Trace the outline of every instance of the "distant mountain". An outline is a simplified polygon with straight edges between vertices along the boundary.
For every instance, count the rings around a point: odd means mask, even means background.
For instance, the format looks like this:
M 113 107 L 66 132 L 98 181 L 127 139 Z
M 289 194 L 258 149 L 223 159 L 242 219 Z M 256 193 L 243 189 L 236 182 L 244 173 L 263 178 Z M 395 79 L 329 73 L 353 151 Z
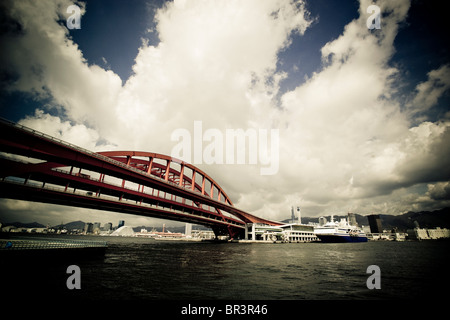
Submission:
M 75 229 L 84 229 L 85 225 L 85 222 L 81 221 L 75 221 L 64 224 L 62 224 L 54 226 L 52 228 L 57 230 L 60 229 L 74 230 Z
M 414 228 L 415 226 L 414 222 L 417 221 L 417 222 L 421 228 L 434 228 L 438 227 L 445 228 L 450 228 L 450 208 L 443 208 L 443 209 L 432 211 L 412 212 L 408 212 L 399 216 L 381 215 L 380 216 L 382 223 L 383 228 L 394 226 L 400 229 Z
M 400 231 L 404 231 L 415 227 L 414 223 L 416 220 L 421 228 L 434 228 L 438 227 L 445 228 L 450 228 L 450 208 L 444 208 L 433 211 L 409 212 L 398 215 L 391 215 L 379 214 L 383 230 L 390 230 L 396 228 Z M 356 220 L 359 226 L 369 226 L 368 216 L 365 216 L 355 213 Z M 302 223 L 308 224 L 310 222 L 317 223 L 319 218 L 315 217 L 313 218 L 309 217 L 302 217 Z M 347 218 L 347 215 L 334 215 L 334 220 L 338 221 L 342 218 Z M 291 219 L 286 219 L 281 222 L 289 223 Z M 331 216 L 325 216 L 329 222 Z
M 37 222 L 26 223 L 18 222 L 13 222 L 11 223 L 6 223 L 2 226 L 14 226 L 17 228 L 45 228 L 46 226 L 41 224 Z

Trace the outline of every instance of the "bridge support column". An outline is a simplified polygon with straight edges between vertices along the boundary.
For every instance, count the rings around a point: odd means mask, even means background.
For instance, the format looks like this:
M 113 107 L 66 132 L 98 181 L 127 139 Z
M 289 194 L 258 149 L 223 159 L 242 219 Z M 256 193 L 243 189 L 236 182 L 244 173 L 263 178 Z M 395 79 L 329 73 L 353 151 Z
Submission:
M 251 240 L 255 241 L 256 239 L 256 224 L 254 223 L 247 223 L 245 226 L 245 240 Z M 251 228 L 251 232 L 250 230 Z
M 255 241 L 256 239 L 256 226 L 254 222 L 252 225 L 252 240 Z
M 229 239 L 241 239 L 244 235 L 244 231 L 243 229 L 230 226 L 226 227 L 211 227 L 215 234 L 216 238 L 216 239 L 220 236 L 229 236 Z

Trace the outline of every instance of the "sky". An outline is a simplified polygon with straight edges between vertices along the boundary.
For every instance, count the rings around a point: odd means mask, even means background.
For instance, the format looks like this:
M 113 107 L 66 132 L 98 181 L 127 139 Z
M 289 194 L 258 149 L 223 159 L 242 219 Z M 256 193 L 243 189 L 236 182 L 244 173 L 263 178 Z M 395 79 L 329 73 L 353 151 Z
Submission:
M 409 211 L 436 210 L 450 205 L 450 59 L 445 12 L 437 1 L 400 0 L 396 1 L 263 0 L 95 1 L 75 2 L 67 0 L 7 1 L 0 3 L 0 116 L 93 151 L 136 150 L 174 155 L 194 163 L 218 182 L 237 207 L 259 216 L 275 220 L 288 219 L 292 205 L 301 207 L 302 216 L 316 217 L 351 212 L 362 214 L 399 214 Z M 34 221 L 51 224 L 79 220 L 104 223 L 124 219 L 128 225 L 148 225 L 165 221 L 100 211 L 0 199 L 0 221 Z M 250 139 L 244 147 L 247 156 L 242 163 L 232 157 L 227 161 L 227 130 L 257 133 L 257 152 L 250 145 Z M 68 28 L 75 12 L 66 10 L 74 3 L 79 9 L 79 29 Z M 375 28 L 374 11 L 366 11 L 371 4 L 380 9 L 380 28 Z M 203 141 L 200 158 L 195 159 L 195 141 Z M 178 136 L 179 131 L 189 135 L 184 138 Z M 263 173 L 270 163 L 273 170 Z M 194 129 L 200 122 L 202 132 Z M 257 161 L 250 161 L 253 151 Z

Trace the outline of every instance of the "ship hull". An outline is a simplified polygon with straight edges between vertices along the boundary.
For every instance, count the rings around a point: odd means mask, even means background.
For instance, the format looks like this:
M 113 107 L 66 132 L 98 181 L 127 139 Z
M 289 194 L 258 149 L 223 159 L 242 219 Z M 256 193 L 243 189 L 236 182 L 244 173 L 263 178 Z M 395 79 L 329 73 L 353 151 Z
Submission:
M 359 236 L 339 235 L 335 235 L 327 234 L 329 235 L 324 234 L 320 235 L 321 234 L 316 234 L 316 236 L 322 241 L 320 242 L 329 243 L 339 243 L 360 242 L 367 242 L 368 238 L 364 236 Z

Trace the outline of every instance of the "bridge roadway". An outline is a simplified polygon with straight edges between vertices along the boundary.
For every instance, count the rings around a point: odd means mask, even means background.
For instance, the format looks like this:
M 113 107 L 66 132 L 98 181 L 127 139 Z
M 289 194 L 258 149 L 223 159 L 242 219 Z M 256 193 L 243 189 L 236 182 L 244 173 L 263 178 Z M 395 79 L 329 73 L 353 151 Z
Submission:
M 199 168 L 177 159 L 157 153 L 130 151 L 113 151 L 96 153 L 15 123 L 0 118 L 0 197 L 125 213 L 193 223 L 207 226 L 213 229 L 216 235 L 228 235 L 232 238 L 243 237 L 246 223 L 259 223 L 271 225 L 281 225 L 281 223 L 258 217 L 236 208 L 219 184 Z

